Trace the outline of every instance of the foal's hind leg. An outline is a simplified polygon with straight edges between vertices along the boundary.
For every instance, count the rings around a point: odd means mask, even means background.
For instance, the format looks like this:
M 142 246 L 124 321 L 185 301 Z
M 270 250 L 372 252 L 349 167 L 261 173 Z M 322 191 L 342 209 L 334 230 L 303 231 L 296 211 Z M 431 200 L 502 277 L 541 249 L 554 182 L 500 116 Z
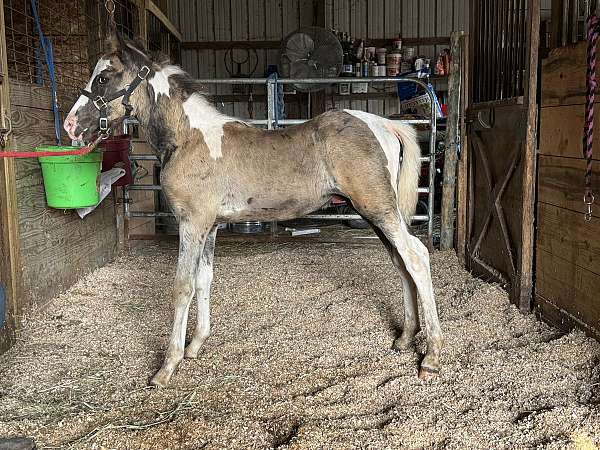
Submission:
M 195 284 L 198 309 L 197 314 L 197 324 L 191 341 L 185 349 L 185 358 L 197 358 L 200 348 L 210 333 L 210 290 L 213 277 L 213 264 L 215 243 L 217 231 L 217 226 L 215 225 L 207 237 L 199 264 L 197 272 Z
M 419 329 L 417 303 L 417 288 L 411 276 L 406 269 L 405 265 L 394 245 L 392 244 L 381 230 L 374 226 L 372 227 L 390 254 L 392 261 L 399 271 L 403 286 L 404 312 L 404 322 L 401 336 L 395 340 L 393 347 L 399 350 L 404 350 L 410 348 L 414 342 L 414 338 Z
M 404 323 L 401 336 L 395 340 L 393 347 L 399 350 L 405 350 L 409 348 L 413 345 L 415 336 L 419 329 L 417 303 L 417 289 L 415 283 L 412 278 L 398 252 L 394 249 L 391 256 L 395 266 L 397 267 L 400 273 L 403 285 L 404 307 Z
M 387 214 L 382 220 L 378 221 L 378 225 L 389 240 L 393 243 L 405 266 L 406 270 L 413 279 L 418 291 L 424 318 L 427 337 L 427 352 L 421 364 L 419 375 L 423 379 L 439 373 L 439 358 L 443 340 L 435 302 L 430 271 L 429 254 L 427 248 L 420 240 L 409 233 L 406 225 L 398 214 Z
M 187 219 L 182 219 L 180 226 L 180 242 L 177 269 L 174 286 L 174 316 L 173 327 L 165 359 L 161 368 L 150 381 L 153 386 L 166 386 L 184 356 L 184 348 L 189 306 L 195 292 L 195 278 L 199 261 L 207 234 L 213 222 L 194 221 Z

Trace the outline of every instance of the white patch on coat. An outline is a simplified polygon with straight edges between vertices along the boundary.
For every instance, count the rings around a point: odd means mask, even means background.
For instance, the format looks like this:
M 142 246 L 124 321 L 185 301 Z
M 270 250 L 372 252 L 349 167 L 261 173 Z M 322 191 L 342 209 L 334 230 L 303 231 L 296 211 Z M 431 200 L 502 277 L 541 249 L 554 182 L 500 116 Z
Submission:
M 179 67 L 174 65 L 168 65 L 161 70 L 155 73 L 153 77 L 148 80 L 148 81 L 153 88 L 155 97 L 155 101 L 157 101 L 160 94 L 170 97 L 170 85 L 168 80 L 171 75 L 182 74 L 185 72 Z
M 98 60 L 90 79 L 86 85 L 85 90 L 90 91 L 94 80 L 102 71 L 109 67 L 111 67 L 111 63 L 109 59 L 102 58 Z M 77 112 L 79 108 L 87 104 L 89 98 L 83 95 L 81 95 L 71 109 L 67 117 L 73 116 Z
M 209 148 L 210 156 L 215 160 L 222 157 L 222 139 L 224 134 L 223 127 L 226 123 L 233 122 L 240 122 L 238 120 L 220 113 L 199 94 L 192 94 L 183 104 L 183 109 L 185 114 L 188 118 L 191 128 L 199 130 L 203 135 L 204 140 Z
M 388 123 L 390 120 L 379 116 L 362 111 L 345 109 L 344 111 L 354 116 L 367 124 L 377 139 L 386 156 L 388 162 L 387 167 L 390 174 L 391 183 L 394 190 L 397 194 L 397 180 L 399 169 L 401 150 L 401 145 L 396 135 L 391 132 Z

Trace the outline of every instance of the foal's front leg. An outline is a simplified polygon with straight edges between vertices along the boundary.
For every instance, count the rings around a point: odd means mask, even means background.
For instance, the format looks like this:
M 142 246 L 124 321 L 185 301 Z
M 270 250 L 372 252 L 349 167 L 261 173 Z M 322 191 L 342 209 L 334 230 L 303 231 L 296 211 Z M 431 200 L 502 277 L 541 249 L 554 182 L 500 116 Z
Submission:
M 180 239 L 178 263 L 174 286 L 174 318 L 173 327 L 165 359 L 161 368 L 150 381 L 151 385 L 165 387 L 184 356 L 184 348 L 189 306 L 195 291 L 195 278 L 200 258 L 208 232 L 213 223 L 204 223 L 183 218 L 180 224 Z
M 185 349 L 185 358 L 197 358 L 200 348 L 210 333 L 210 290 L 213 277 L 213 268 L 214 252 L 217 229 L 216 224 L 207 237 L 199 264 L 196 277 L 195 285 L 198 309 L 197 316 L 197 324 L 191 341 Z

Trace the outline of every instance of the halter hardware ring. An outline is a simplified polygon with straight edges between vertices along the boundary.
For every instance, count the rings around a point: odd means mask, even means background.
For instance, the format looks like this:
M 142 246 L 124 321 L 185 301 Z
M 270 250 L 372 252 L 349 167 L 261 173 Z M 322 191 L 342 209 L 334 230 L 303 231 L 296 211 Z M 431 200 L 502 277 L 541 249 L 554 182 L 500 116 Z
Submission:
M 150 72 L 150 68 L 149 67 L 144 65 L 138 72 L 137 76 L 142 80 L 146 79 Z
M 103 96 L 98 96 L 93 101 L 94 106 L 99 110 L 101 110 L 107 108 L 108 105 Z
M 106 132 L 108 129 L 108 118 L 105 118 L 103 117 L 99 119 L 99 130 L 102 132 Z

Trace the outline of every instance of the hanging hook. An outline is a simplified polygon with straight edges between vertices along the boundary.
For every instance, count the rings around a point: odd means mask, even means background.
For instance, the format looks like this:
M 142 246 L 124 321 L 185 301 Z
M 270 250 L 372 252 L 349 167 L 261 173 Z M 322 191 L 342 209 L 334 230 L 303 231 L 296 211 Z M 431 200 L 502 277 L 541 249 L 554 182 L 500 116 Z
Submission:
M 105 0 L 104 5 L 108 13 L 112 16 L 114 16 L 114 14 L 116 7 L 114 0 Z
M 104 4 L 105 8 L 108 13 L 108 19 L 113 25 L 116 23 L 115 20 L 115 16 L 114 16 L 116 8 L 116 4 L 114 0 L 105 0 Z

